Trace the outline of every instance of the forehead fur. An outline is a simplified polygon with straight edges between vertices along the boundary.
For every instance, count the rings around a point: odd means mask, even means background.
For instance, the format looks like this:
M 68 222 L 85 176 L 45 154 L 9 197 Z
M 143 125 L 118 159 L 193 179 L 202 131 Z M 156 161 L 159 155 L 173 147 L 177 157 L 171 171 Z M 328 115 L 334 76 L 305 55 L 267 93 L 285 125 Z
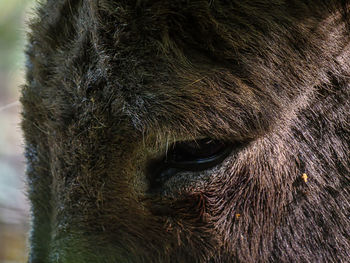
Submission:
M 47 95 L 47 99 L 41 103 L 64 129 L 68 123 L 87 118 L 86 110 L 98 107 L 109 110 L 114 122 L 126 121 L 143 133 L 158 131 L 170 132 L 180 137 L 184 135 L 209 134 L 215 137 L 232 136 L 238 139 L 257 136 L 268 129 L 270 124 L 283 113 L 281 107 L 297 96 L 329 70 L 327 62 L 342 49 L 341 39 L 330 39 L 329 30 L 345 30 L 337 25 L 342 17 L 336 10 L 337 1 L 320 1 L 316 7 L 313 1 L 124 1 L 49 1 L 47 9 L 41 9 L 42 13 L 50 10 L 50 14 L 41 14 L 41 20 L 33 23 L 34 30 L 28 51 L 30 63 L 35 64 L 32 72 L 28 72 L 35 80 L 35 86 Z

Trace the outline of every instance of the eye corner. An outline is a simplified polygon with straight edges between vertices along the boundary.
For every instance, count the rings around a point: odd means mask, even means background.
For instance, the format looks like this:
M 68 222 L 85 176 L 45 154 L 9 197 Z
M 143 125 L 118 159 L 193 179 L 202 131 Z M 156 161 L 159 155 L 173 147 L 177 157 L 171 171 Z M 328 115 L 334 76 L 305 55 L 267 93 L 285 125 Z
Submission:
M 181 172 L 201 172 L 212 168 L 218 165 L 226 159 L 234 149 L 234 143 L 228 141 L 215 139 L 213 138 L 208 137 L 195 140 L 178 141 L 169 146 L 167 151 L 163 157 L 157 160 L 153 160 L 150 164 L 149 175 L 151 188 L 158 188 L 170 178 Z

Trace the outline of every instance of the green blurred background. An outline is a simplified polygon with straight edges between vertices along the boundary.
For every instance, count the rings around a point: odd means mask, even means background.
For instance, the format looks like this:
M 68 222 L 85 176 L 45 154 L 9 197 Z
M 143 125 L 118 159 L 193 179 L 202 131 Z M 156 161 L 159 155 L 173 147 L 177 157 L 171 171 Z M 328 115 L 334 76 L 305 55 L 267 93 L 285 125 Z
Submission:
M 23 155 L 23 141 L 20 128 L 20 115 L 21 107 L 18 101 L 20 91 L 20 87 L 24 82 L 24 55 L 23 51 L 25 45 L 26 23 L 33 14 L 34 0 L 0 0 L 0 263 L 9 263 L 26 262 L 27 248 L 27 239 L 29 228 L 29 205 L 25 195 L 26 188 L 24 172 L 25 168 Z

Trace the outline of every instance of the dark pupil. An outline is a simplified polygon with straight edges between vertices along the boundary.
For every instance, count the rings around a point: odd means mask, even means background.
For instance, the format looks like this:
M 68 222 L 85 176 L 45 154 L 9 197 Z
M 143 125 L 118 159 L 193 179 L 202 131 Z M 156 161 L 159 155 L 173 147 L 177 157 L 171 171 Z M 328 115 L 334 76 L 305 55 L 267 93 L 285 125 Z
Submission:
M 192 161 L 209 158 L 215 155 L 221 151 L 225 146 L 222 142 L 211 139 L 203 139 L 196 141 L 188 141 L 177 143 L 170 150 L 167 155 L 167 160 L 165 161 L 173 162 Z
M 152 188 L 157 188 L 170 177 L 175 175 L 179 172 L 184 171 L 203 171 L 219 164 L 232 152 L 233 146 L 231 143 L 207 138 L 202 140 L 178 142 L 171 146 L 166 155 L 161 161 L 157 161 L 150 165 L 149 168 L 151 172 L 149 177 Z

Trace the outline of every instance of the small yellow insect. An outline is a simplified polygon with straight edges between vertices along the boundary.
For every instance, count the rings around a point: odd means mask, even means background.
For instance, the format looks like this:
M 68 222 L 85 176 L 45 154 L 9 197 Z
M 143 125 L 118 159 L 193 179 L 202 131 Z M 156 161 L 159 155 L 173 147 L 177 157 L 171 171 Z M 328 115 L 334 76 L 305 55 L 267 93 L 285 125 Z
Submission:
M 236 214 L 236 218 L 239 219 L 241 215 L 240 214 Z
M 307 183 L 308 177 L 306 173 L 305 172 L 302 176 L 303 179 L 305 183 Z

